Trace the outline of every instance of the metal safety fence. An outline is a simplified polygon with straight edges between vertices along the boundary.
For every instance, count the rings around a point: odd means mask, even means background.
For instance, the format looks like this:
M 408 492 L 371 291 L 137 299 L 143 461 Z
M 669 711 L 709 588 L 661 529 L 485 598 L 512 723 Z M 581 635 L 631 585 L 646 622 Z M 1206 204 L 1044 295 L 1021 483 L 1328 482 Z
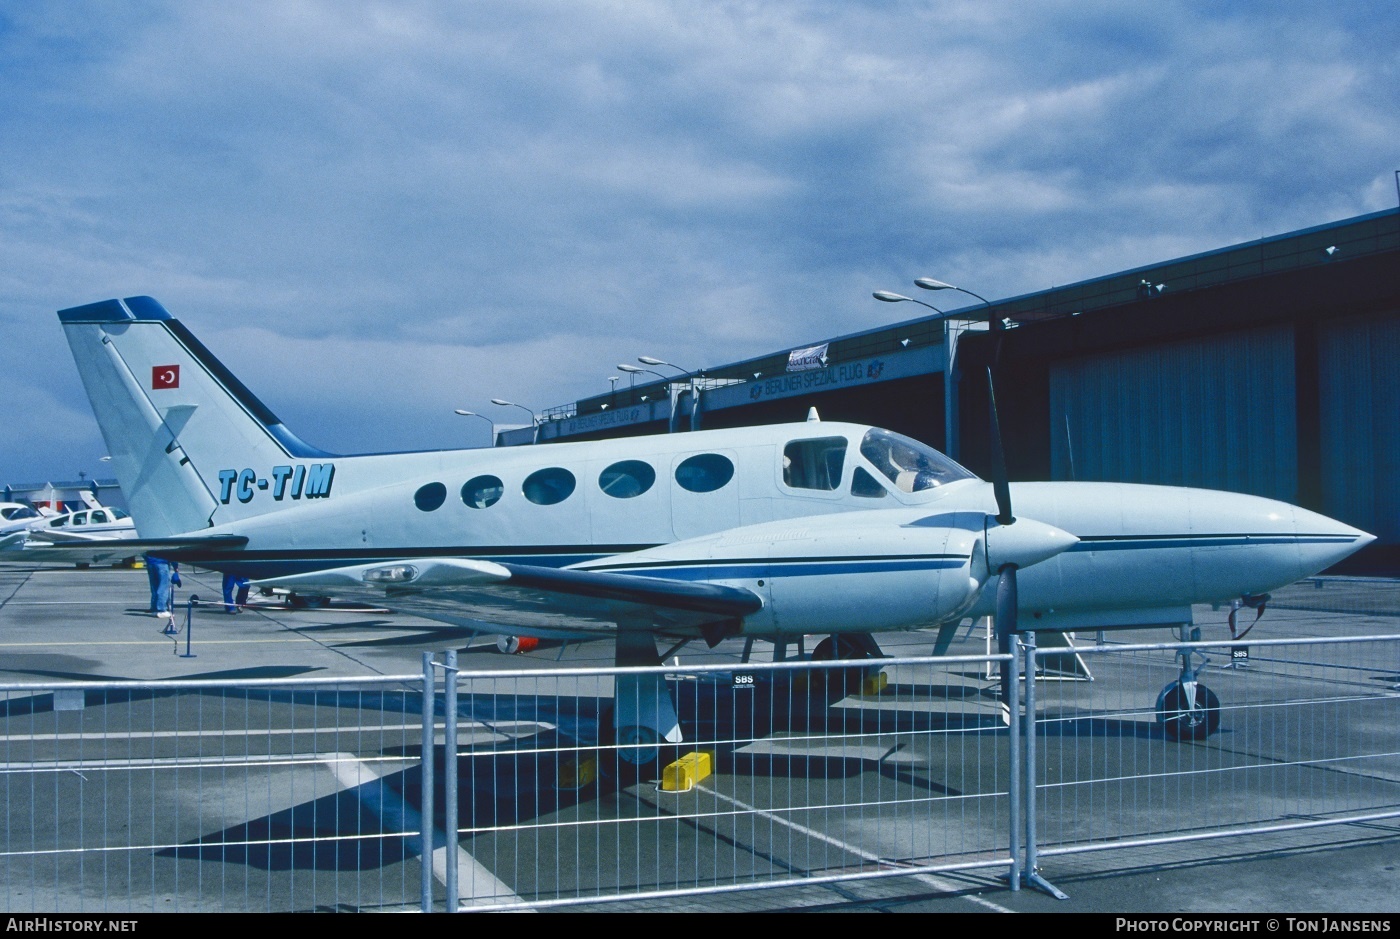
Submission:
M 213 681 L 117 682 L 0 686 L 0 755 L 7 820 L 0 841 L 0 896 L 10 912 L 281 911 L 327 909 L 416 909 L 420 906 L 417 861 L 422 841 L 418 819 L 423 683 L 410 678 L 360 681 Z
M 675 703 L 684 742 L 614 735 L 615 670 L 536 663 L 496 670 L 460 670 L 454 653 L 423 660 L 423 674 L 361 679 L 111 682 L 0 685 L 0 733 L 7 818 L 0 849 L 0 894 L 10 912 L 596 909 L 618 900 L 709 899 L 788 887 L 913 878 L 936 890 L 961 871 L 1004 876 L 1015 889 L 1066 855 L 1323 825 L 1359 825 L 1400 817 L 1400 636 L 1252 642 L 1244 664 L 1221 643 L 1014 648 L 1012 655 L 899 656 L 864 662 L 697 663 L 630 672 L 629 694 L 659 684 Z M 1179 675 L 1183 655 L 1213 695 L 1202 697 L 1207 735 L 1168 721 L 1181 714 L 1153 690 Z M 1018 692 L 1004 703 L 998 672 L 1005 665 Z
M 1043 663 L 1060 652 L 1027 648 L 1027 673 L 1040 676 L 1026 687 L 1026 712 L 1034 717 L 1026 790 L 1032 793 L 1028 868 L 1042 858 L 1121 848 L 1184 845 L 1232 836 L 1348 826 L 1400 836 L 1400 649 L 1400 635 L 1302 639 L 1103 645 L 1076 650 L 1097 680 L 1073 686 L 1048 675 Z M 1196 690 L 1188 696 L 1176 678 L 1188 662 Z M 1142 700 L 1141 688 L 1167 682 L 1155 703 Z

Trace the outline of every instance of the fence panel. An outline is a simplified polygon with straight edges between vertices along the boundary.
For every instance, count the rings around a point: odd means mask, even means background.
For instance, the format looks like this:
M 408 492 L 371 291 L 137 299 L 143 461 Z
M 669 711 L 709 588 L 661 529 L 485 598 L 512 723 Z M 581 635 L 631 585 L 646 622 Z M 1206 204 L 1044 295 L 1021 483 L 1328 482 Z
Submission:
M 1033 804 L 1022 794 L 1016 738 L 999 697 L 998 655 L 889 657 L 868 665 L 808 661 L 700 664 L 631 671 L 633 688 L 664 681 L 676 705 L 685 742 L 656 746 L 655 761 L 636 763 L 639 741 L 613 735 L 614 669 L 577 669 L 539 660 L 456 673 L 451 692 L 442 674 L 347 680 L 195 681 L 0 685 L 6 819 L 0 842 L 0 894 L 12 912 L 417 910 L 446 908 L 454 880 L 462 909 L 594 907 L 621 900 L 712 896 L 799 886 L 913 877 L 944 891 L 953 872 L 1016 873 L 1017 803 L 1033 809 L 1038 857 L 1311 826 L 1400 818 L 1400 635 L 1251 641 L 1247 665 L 1231 657 L 1231 644 L 1147 645 L 1118 643 L 1042 650 L 1034 697 Z M 1212 661 L 1199 675 L 1220 699 L 1218 728 L 1206 739 L 1170 739 L 1157 715 L 1156 690 L 1177 676 L 1182 647 Z M 422 763 L 424 688 L 436 713 L 431 761 Z M 430 853 L 420 832 L 434 831 Z
M 464 907 L 544 907 L 758 889 L 835 880 L 905 876 L 942 870 L 1009 866 L 1008 729 L 985 675 L 988 657 L 884 660 L 874 669 L 806 662 L 695 666 L 633 671 L 666 682 L 676 705 L 686 742 L 656 747 L 656 760 L 637 765 L 627 758 L 641 748 L 612 739 L 612 671 L 570 670 L 546 673 L 462 672 L 458 716 L 469 726 L 533 726 L 542 720 L 555 730 L 520 737 L 518 745 L 467 750 L 460 759 L 459 823 L 464 862 L 489 872 L 484 879 L 461 878 Z M 693 775 L 666 771 L 673 760 L 686 757 L 701 768 Z
M 1158 645 L 1103 645 L 1078 650 L 1096 678 L 1091 684 L 1038 679 L 1035 687 L 1037 758 L 1033 769 L 1037 828 L 1035 844 L 1041 857 L 1104 849 L 1400 819 L 1400 635 L 1250 641 L 1247 658 L 1231 655 L 1244 647 L 1238 641 Z M 1219 708 L 1206 722 L 1211 734 L 1185 729 L 1175 736 L 1162 719 L 1172 697 L 1152 693 L 1177 677 L 1183 652 L 1189 652 L 1207 705 Z
M 8 912 L 292 911 L 326 909 L 397 910 L 419 906 L 418 762 L 421 751 L 421 687 L 394 680 L 287 684 L 244 682 L 97 683 L 0 687 L 0 707 L 6 823 L 0 846 L 0 884 Z

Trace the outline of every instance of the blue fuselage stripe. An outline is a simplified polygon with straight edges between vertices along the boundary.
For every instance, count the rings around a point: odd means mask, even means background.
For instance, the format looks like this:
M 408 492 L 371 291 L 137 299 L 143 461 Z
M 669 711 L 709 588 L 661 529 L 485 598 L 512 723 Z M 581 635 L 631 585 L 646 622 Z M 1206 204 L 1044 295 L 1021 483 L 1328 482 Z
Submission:
M 962 567 L 970 560 L 965 557 L 926 557 L 922 558 L 808 559 L 761 559 L 738 561 L 679 562 L 635 567 L 624 565 L 590 568 L 600 571 L 683 580 L 706 580 L 721 579 L 742 580 L 778 576 L 818 576 L 943 570 Z
M 1354 536 L 1342 535 L 1296 535 L 1269 533 L 1265 534 L 1155 535 L 1085 536 L 1069 550 L 1073 552 L 1130 550 L 1153 550 L 1183 548 L 1302 544 L 1350 544 L 1356 540 Z

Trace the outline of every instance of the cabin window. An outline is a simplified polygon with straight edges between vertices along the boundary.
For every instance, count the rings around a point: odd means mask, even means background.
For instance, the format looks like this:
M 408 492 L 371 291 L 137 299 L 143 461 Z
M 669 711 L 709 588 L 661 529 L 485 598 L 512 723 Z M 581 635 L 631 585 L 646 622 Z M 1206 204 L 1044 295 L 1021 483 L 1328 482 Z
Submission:
M 714 491 L 723 487 L 732 478 L 734 471 L 733 463 L 727 458 L 718 454 L 699 454 L 686 459 L 676 469 L 675 476 L 677 483 L 687 491 L 699 493 Z
M 93 510 L 90 514 L 90 521 L 92 524 L 107 523 L 108 520 L 106 512 L 102 510 Z
M 469 480 L 461 489 L 461 499 L 468 507 L 480 509 L 493 505 L 501 499 L 504 491 L 504 485 L 501 479 L 493 475 L 482 475 Z
M 847 442 L 843 436 L 789 442 L 785 448 L 783 455 L 783 482 L 791 488 L 832 491 L 838 488 L 841 481 Z
M 417 490 L 414 496 L 414 502 L 418 509 L 425 512 L 431 512 L 441 507 L 445 501 L 447 491 L 445 485 L 439 482 L 435 482 L 424 485 Z
M 852 495 L 860 497 L 876 498 L 888 496 L 888 492 L 873 476 L 862 467 L 857 466 L 854 471 L 851 489 Z
M 555 467 L 540 470 L 527 477 L 522 487 L 525 498 L 533 503 L 541 505 L 552 505 L 563 501 L 571 495 L 576 485 L 575 476 L 566 469 Z
M 87 516 L 85 512 L 80 514 L 76 514 L 72 516 L 71 523 L 74 526 L 82 526 L 87 524 Z
M 599 486 L 605 494 L 618 498 L 632 498 L 647 492 L 654 484 L 656 477 L 655 470 L 648 464 L 641 461 L 629 460 L 615 463 L 607 467 L 599 476 Z
M 958 480 L 976 478 L 973 474 L 941 453 L 911 438 L 881 429 L 870 429 L 862 440 L 860 453 L 901 491 L 911 493 L 938 487 Z

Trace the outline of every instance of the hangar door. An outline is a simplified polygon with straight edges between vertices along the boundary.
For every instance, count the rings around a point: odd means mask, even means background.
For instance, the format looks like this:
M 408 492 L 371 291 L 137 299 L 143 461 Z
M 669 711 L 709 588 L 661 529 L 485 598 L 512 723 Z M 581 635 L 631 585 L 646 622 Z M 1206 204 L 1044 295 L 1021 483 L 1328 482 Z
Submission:
M 1380 543 L 1400 544 L 1400 316 L 1345 320 L 1325 324 L 1319 331 L 1319 370 L 1322 454 L 1323 512 L 1377 535 Z
M 1297 497 L 1297 448 L 1293 330 L 1284 326 L 1097 355 L 1055 364 L 1050 369 L 1051 462 L 1054 479 L 1132 482 L 1203 487 L 1250 493 L 1293 502 Z

